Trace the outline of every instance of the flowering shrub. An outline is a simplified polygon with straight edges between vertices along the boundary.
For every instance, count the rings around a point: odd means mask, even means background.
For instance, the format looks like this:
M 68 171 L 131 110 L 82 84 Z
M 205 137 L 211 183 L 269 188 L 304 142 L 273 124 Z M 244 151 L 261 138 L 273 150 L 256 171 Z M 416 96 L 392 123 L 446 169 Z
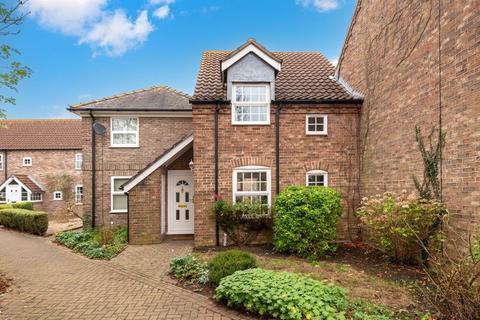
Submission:
M 216 196 L 217 202 L 216 200 L 213 206 L 212 211 L 220 227 L 227 235 L 228 239 L 232 241 L 234 245 L 242 245 L 250 243 L 262 230 L 269 229 L 271 228 L 272 220 L 271 209 L 266 205 L 259 203 L 230 203 Z
M 398 195 L 391 193 L 386 193 L 368 198 L 363 198 L 361 205 L 357 212 L 362 224 L 366 229 L 368 238 L 373 242 L 376 247 L 391 256 L 395 261 L 405 263 L 416 263 L 425 262 L 428 257 L 426 253 L 436 249 L 443 238 L 443 234 L 442 229 L 443 221 L 448 212 L 446 208 L 439 202 L 432 200 L 417 199 L 412 197 L 407 197 L 405 191 L 402 195 Z

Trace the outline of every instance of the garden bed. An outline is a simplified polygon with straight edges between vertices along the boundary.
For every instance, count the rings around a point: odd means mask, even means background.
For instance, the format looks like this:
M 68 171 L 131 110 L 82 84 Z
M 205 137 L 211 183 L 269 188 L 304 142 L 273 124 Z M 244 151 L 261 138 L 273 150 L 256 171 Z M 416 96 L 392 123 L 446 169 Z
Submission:
M 287 271 L 307 275 L 314 279 L 326 281 L 347 288 L 349 299 L 359 299 L 385 306 L 396 312 L 398 316 L 407 319 L 417 319 L 426 312 L 426 304 L 417 293 L 417 286 L 424 286 L 427 281 L 424 272 L 417 268 L 392 264 L 388 257 L 364 245 L 345 244 L 340 246 L 334 256 L 322 258 L 313 261 L 284 254 L 273 253 L 271 246 L 254 246 L 242 249 L 254 255 L 260 268 L 279 271 Z M 178 285 L 207 296 L 212 297 L 214 292 L 214 286 L 210 285 L 205 286 L 179 282 Z M 208 261 L 217 253 L 228 248 L 219 248 L 201 249 L 194 252 L 201 260 Z
M 110 260 L 121 252 L 126 248 L 128 240 L 127 231 L 126 227 L 121 227 L 114 229 L 108 229 L 102 230 L 96 229 L 60 232 L 55 235 L 54 241 L 86 256 L 91 259 L 99 259 Z

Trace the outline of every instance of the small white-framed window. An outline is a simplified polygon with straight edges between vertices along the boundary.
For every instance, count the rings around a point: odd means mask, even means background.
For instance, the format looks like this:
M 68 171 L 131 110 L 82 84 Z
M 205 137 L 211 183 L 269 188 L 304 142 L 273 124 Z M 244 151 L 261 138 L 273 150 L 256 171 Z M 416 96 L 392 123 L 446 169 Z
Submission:
M 54 191 L 53 194 L 53 200 L 63 200 L 63 192 L 61 191 Z
M 268 167 L 252 166 L 250 167 L 241 167 L 233 169 L 233 179 L 232 183 L 233 187 L 233 202 L 243 202 L 247 201 L 252 202 L 260 202 L 264 204 L 271 205 L 271 171 Z
M 306 185 L 309 186 L 328 186 L 328 174 L 326 171 L 320 170 L 313 170 L 306 173 Z
M 3 171 L 4 169 L 4 158 L 3 154 L 0 154 L 0 171 Z
M 127 196 L 124 191 L 119 188 L 131 178 L 127 176 L 111 176 L 111 213 L 126 213 L 128 210 L 128 203 Z
M 139 147 L 139 118 L 121 117 L 111 117 L 111 147 Z
M 232 124 L 237 125 L 255 125 L 270 124 L 270 88 L 269 84 L 234 84 L 232 87 Z
M 75 168 L 76 170 L 80 170 L 82 169 L 83 159 L 83 154 L 81 153 L 76 153 L 75 156 Z
M 42 192 L 32 192 L 31 194 L 31 198 L 30 198 L 32 202 L 41 202 L 42 200 Z
M 83 196 L 84 198 L 83 191 L 83 185 L 76 185 L 74 190 L 75 198 L 75 203 L 80 204 L 83 202 Z
M 22 165 L 25 166 L 32 166 L 32 158 L 30 157 L 23 157 L 22 161 Z
M 328 117 L 327 115 L 315 114 L 307 114 L 306 117 L 306 134 L 309 135 L 327 135 L 328 121 Z

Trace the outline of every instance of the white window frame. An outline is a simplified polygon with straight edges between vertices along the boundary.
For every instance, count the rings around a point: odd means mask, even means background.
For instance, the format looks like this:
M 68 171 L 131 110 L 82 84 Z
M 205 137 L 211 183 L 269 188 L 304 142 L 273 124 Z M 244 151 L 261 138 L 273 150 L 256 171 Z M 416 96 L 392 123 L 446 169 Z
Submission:
M 63 192 L 61 191 L 54 191 L 53 194 L 53 200 L 58 201 L 63 200 Z M 60 197 L 57 197 L 57 195 L 60 195 Z
M 135 148 L 139 147 L 139 140 L 140 122 L 138 117 L 120 116 L 110 117 L 110 147 L 115 148 Z M 137 128 L 136 132 L 130 131 L 114 131 L 113 128 L 113 120 L 116 119 L 135 119 L 137 122 Z M 133 134 L 131 133 L 136 133 L 136 142 L 133 144 L 114 144 L 114 142 L 113 138 L 114 134 Z
M 266 83 L 259 84 L 257 83 L 236 83 L 232 85 L 232 96 L 231 103 L 232 107 L 231 112 L 231 119 L 233 125 L 270 125 L 270 113 L 271 109 L 270 104 L 271 104 L 270 91 L 270 84 Z M 249 86 L 266 87 L 266 102 L 236 102 L 236 89 L 240 86 Z M 237 106 L 264 106 L 264 104 L 267 108 L 267 113 L 265 121 L 240 121 L 236 120 L 236 115 L 235 111 Z
M 75 170 L 80 170 L 82 169 L 83 161 L 83 153 L 75 153 L 75 160 L 74 158 L 75 166 Z
M 305 126 L 307 135 L 328 135 L 328 116 L 325 114 L 307 114 L 306 117 L 306 124 Z M 309 118 L 319 118 L 317 117 L 322 117 L 324 120 L 324 130 L 322 131 L 309 131 L 308 124 L 309 126 Z
M 128 211 L 128 200 L 127 203 L 127 209 L 123 210 L 115 210 L 113 207 L 113 199 L 114 195 L 123 195 L 127 196 L 123 190 L 121 191 L 114 191 L 114 180 L 117 179 L 129 179 L 132 177 L 128 176 L 111 176 L 111 186 L 110 191 L 111 197 L 110 195 L 111 204 L 111 208 L 110 212 L 113 213 L 127 213 Z
M 31 157 L 23 157 L 22 160 L 22 166 L 27 167 L 31 167 L 33 162 Z M 27 164 L 26 162 L 28 159 L 29 163 Z
M 309 176 L 312 175 L 323 175 L 324 177 L 324 186 L 327 187 L 328 185 L 328 172 L 323 170 L 311 170 L 306 173 L 306 186 L 309 186 Z
M 237 202 L 236 201 L 236 196 L 239 195 L 247 196 L 252 195 L 268 195 L 268 206 L 271 206 L 272 197 L 271 194 L 271 169 L 267 167 L 261 166 L 246 166 L 244 167 L 238 167 L 233 169 L 232 180 L 232 193 L 233 203 Z M 261 191 L 253 191 L 255 192 L 250 191 L 246 192 L 247 191 L 237 191 L 237 173 L 242 172 L 266 172 L 267 192 Z
M 0 154 L 0 171 L 3 171 L 4 169 L 4 155 L 2 154 Z
M 83 190 L 83 185 L 75 185 L 74 189 L 75 203 L 78 204 L 82 204 L 83 202 L 84 193 Z M 78 193 L 78 188 L 82 187 L 82 194 Z M 81 195 L 81 199 L 79 202 L 79 195 Z
M 42 202 L 43 200 L 43 196 L 42 192 L 31 192 L 29 193 L 30 201 L 31 202 Z M 38 200 L 33 200 L 33 195 L 36 193 L 40 194 L 40 199 Z

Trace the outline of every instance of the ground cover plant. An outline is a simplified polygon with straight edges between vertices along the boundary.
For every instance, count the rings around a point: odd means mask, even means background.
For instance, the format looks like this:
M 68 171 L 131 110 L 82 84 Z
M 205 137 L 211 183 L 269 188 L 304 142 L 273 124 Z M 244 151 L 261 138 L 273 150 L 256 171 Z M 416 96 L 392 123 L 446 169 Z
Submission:
M 342 212 L 341 197 L 339 193 L 332 188 L 322 187 L 290 186 L 281 192 L 277 197 L 275 202 L 274 237 L 274 245 L 276 250 L 280 252 L 290 252 L 305 257 L 315 258 L 323 256 L 334 251 L 336 247 L 334 242 L 336 238 L 336 228 L 338 220 Z
M 78 231 L 69 231 L 61 232 L 55 235 L 55 241 L 63 245 L 92 259 L 104 259 L 108 260 L 114 257 L 124 250 L 127 245 L 128 239 L 127 228 L 122 226 L 114 229 L 110 229 L 106 228 L 101 230 L 97 229 L 93 229 Z
M 237 272 L 222 279 L 215 291 L 215 299 L 225 303 L 231 307 L 244 309 L 251 312 L 280 319 L 327 319 L 336 320 L 345 319 L 345 314 L 348 304 L 346 293 L 344 289 L 337 286 L 331 285 L 303 276 L 287 272 L 278 272 L 256 268 Z
M 443 205 L 435 200 L 420 199 L 404 194 L 384 193 L 384 194 L 362 199 L 361 205 L 357 212 L 367 236 L 376 248 L 384 252 L 397 262 L 416 264 L 426 263 L 428 259 L 428 252 L 434 253 L 438 251 L 444 238 L 442 230 L 448 211 Z
M 192 255 L 182 257 L 176 257 L 171 260 L 169 273 L 174 276 L 178 280 L 187 282 L 191 284 L 207 284 L 209 279 L 209 274 L 207 266 L 205 262 Z
M 237 271 L 249 269 L 256 267 L 256 261 L 254 257 L 247 252 L 239 250 L 229 250 L 216 254 L 213 258 L 208 264 L 209 278 L 209 282 L 214 285 L 218 285 L 221 280 L 225 277 L 232 274 Z
M 17 230 L 23 232 L 31 233 L 37 235 L 41 235 L 45 234 L 48 228 L 48 215 L 46 212 L 15 208 L 5 208 L 0 210 L 0 225 Z

